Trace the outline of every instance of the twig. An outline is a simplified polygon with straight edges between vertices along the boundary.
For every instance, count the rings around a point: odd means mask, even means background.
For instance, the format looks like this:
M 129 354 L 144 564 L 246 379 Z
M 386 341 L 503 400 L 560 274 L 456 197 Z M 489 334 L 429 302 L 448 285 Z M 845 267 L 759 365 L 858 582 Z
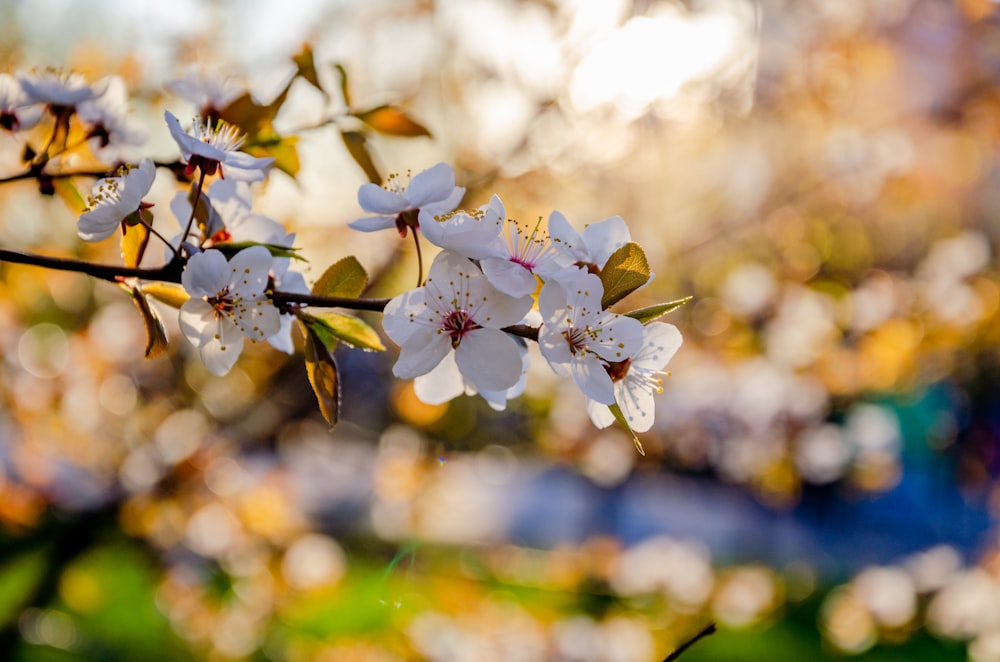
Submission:
M 682 644 L 674 651 L 664 658 L 663 662 L 675 662 L 689 648 L 703 638 L 716 632 L 717 628 L 715 623 L 711 622 L 700 631 Z
M 0 261 L 38 266 L 55 270 L 77 272 L 111 282 L 117 282 L 125 278 L 136 278 L 176 283 L 181 283 L 182 263 L 178 260 L 173 260 L 162 267 L 152 268 L 134 268 L 122 266 L 97 264 L 80 260 L 41 255 L 4 249 L 0 249 Z

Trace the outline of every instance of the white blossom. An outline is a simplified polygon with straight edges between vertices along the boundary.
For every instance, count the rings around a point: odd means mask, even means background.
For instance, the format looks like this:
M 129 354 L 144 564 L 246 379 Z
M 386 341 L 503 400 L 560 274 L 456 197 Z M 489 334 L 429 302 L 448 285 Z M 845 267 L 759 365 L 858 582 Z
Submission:
M 264 177 L 264 169 L 275 160 L 269 157 L 258 158 L 237 150 L 242 146 L 244 139 L 236 127 L 220 120 L 214 122 L 209 119 L 203 122 L 196 117 L 189 134 L 183 130 L 177 118 L 167 110 L 165 116 L 171 135 L 180 148 L 183 160 L 187 163 L 186 173 L 190 176 L 196 168 L 201 168 L 203 173 L 211 175 L 218 171 L 223 178 L 228 173 L 230 177 L 245 181 L 261 181 Z
M 436 214 L 429 210 L 421 210 L 419 217 L 420 230 L 433 245 L 452 251 L 473 259 L 483 259 L 491 256 L 504 225 L 505 213 L 504 205 L 498 196 L 494 195 L 487 204 L 471 211 L 457 210 L 442 214 Z
M 88 134 L 95 140 L 97 148 L 102 149 L 110 146 L 123 147 L 143 144 L 147 138 L 147 130 L 129 114 L 127 89 L 121 76 L 111 76 L 106 79 L 103 93 L 93 98 L 82 101 L 77 106 L 77 116 L 88 128 Z
M 522 377 L 522 360 L 517 340 L 500 329 L 520 321 L 532 306 L 531 296 L 513 298 L 496 290 L 477 267 L 465 257 L 451 251 L 442 251 L 433 262 L 425 285 L 393 298 L 384 309 L 383 327 L 390 338 L 400 346 L 400 355 L 392 371 L 399 378 L 413 378 L 430 373 L 452 352 L 458 370 L 465 381 L 478 392 L 498 392 L 513 388 Z
M 41 72 L 33 72 L 19 74 L 18 79 L 25 94 L 34 102 L 57 107 L 74 107 L 80 103 L 94 98 L 102 94 L 108 79 L 103 79 L 91 86 L 81 74 L 52 69 L 48 69 Z
M 646 432 L 652 427 L 655 411 L 655 395 L 662 392 L 663 369 L 683 343 L 681 335 L 675 325 L 659 322 L 652 322 L 644 327 L 642 345 L 633 357 L 622 362 L 612 364 L 607 368 L 614 384 L 615 400 L 633 432 Z M 587 410 L 594 424 L 601 429 L 615 421 L 607 405 L 588 399 Z
M 84 241 L 100 241 L 112 235 L 128 217 L 140 213 L 144 204 L 142 198 L 149 192 L 155 177 L 155 166 L 149 158 L 142 160 L 138 167 L 126 166 L 121 167 L 116 176 L 98 180 L 94 185 L 88 201 L 88 210 L 79 217 L 78 224 L 78 234 Z
M 624 220 L 618 215 L 587 226 L 582 233 L 578 233 L 569 223 L 561 212 L 555 210 L 550 214 L 548 229 L 555 249 L 571 261 L 582 266 L 593 265 L 601 269 L 615 251 L 631 241 L 630 233 Z
M 36 125 L 42 114 L 42 107 L 34 102 L 24 91 L 18 79 L 7 73 L 0 73 L 0 128 L 10 131 L 26 130 Z
M 643 325 L 637 320 L 601 309 L 603 287 L 597 275 L 578 270 L 569 278 L 547 281 L 539 293 L 538 305 L 543 320 L 538 340 L 541 352 L 558 376 L 571 376 L 587 397 L 607 406 L 615 403 L 614 385 L 605 367 L 607 363 L 619 363 L 632 357 L 642 347 Z
M 446 162 L 438 164 L 417 174 L 404 185 L 401 177 L 395 173 L 389 175 L 384 186 L 368 183 L 363 184 L 358 190 L 358 201 L 363 210 L 377 215 L 358 219 L 347 224 L 353 229 L 369 232 L 396 227 L 400 234 L 405 236 L 407 222 L 416 223 L 417 212 L 424 210 L 431 214 L 442 214 L 454 210 L 465 193 L 465 188 L 456 186 L 453 169 Z M 412 214 L 412 219 L 405 218 L 408 213 Z
M 213 249 L 196 254 L 190 258 L 182 275 L 182 285 L 191 297 L 180 309 L 180 327 L 186 338 L 197 348 L 204 363 L 212 374 L 223 375 L 232 368 L 242 349 L 244 335 L 254 341 L 266 340 L 280 330 L 279 312 L 265 296 L 272 259 L 269 250 L 262 246 L 254 246 L 238 252 L 229 262 L 220 251 Z

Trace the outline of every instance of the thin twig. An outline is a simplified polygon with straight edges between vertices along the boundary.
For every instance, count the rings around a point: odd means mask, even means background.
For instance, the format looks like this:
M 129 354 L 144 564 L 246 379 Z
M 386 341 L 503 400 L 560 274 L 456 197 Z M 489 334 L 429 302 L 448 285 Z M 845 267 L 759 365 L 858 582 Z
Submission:
M 57 270 L 77 272 L 111 282 L 117 282 L 126 278 L 136 278 L 176 283 L 181 283 L 182 263 L 178 260 L 173 260 L 164 266 L 153 268 L 134 268 L 122 266 L 96 264 L 86 261 L 27 253 L 0 248 L 0 262 L 7 262 L 31 265 Z
M 716 632 L 717 628 L 715 623 L 711 622 L 700 631 L 681 645 L 674 651 L 664 658 L 663 662 L 675 662 L 687 650 L 693 645 L 703 638 Z

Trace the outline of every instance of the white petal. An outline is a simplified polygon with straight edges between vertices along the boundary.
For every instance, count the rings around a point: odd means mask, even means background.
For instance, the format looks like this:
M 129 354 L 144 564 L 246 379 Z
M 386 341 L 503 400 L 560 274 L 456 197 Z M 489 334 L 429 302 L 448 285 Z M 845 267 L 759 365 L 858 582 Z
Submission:
M 613 362 L 622 361 L 635 355 L 642 348 L 644 331 L 642 324 L 634 318 L 606 312 L 601 314 L 595 323 L 596 331 L 596 338 L 588 343 L 588 348 L 607 360 Z
M 575 356 L 569 365 L 574 379 L 586 396 L 602 404 L 610 405 L 615 403 L 614 385 L 603 364 L 595 355 L 589 353 Z
M 427 306 L 424 288 L 418 288 L 397 296 L 390 300 L 383 312 L 382 325 L 384 330 L 391 340 L 401 346 L 410 342 L 411 337 L 418 333 L 425 342 L 430 342 L 430 334 L 436 334 L 438 320 Z
M 115 206 L 101 205 L 81 215 L 78 221 L 78 236 L 85 241 L 99 241 L 110 237 L 120 226 L 123 217 Z
M 348 226 L 353 229 L 364 232 L 373 232 L 392 228 L 395 224 L 395 216 L 372 216 L 358 219 L 348 223 Z
M 634 432 L 646 432 L 652 427 L 655 413 L 655 403 L 654 392 L 645 384 L 626 378 L 616 384 L 616 399 L 623 414 Z
M 501 257 L 490 257 L 483 260 L 481 264 L 484 273 L 495 288 L 513 297 L 520 297 L 533 294 L 537 287 L 538 282 L 532 272 L 520 264 Z
M 588 398 L 586 401 L 586 410 L 593 424 L 600 429 L 606 428 L 614 423 L 615 419 L 608 406 L 594 401 Z
M 437 405 L 447 402 L 463 394 L 465 390 L 464 380 L 455 361 L 454 352 L 449 352 L 434 369 L 423 375 L 416 377 L 414 384 L 414 390 L 418 399 L 426 404 Z
M 238 358 L 243 346 L 243 336 L 237 327 L 226 318 L 222 317 L 218 326 L 219 330 L 219 336 L 214 338 L 199 349 L 199 353 L 208 370 L 218 376 L 226 374 L 232 367 Z
M 182 284 L 185 289 L 192 297 L 199 298 L 207 296 L 216 296 L 229 285 L 231 272 L 230 266 L 225 257 L 220 251 L 212 249 L 192 256 L 189 260 L 182 274 Z
M 449 212 L 455 209 L 461 202 L 465 194 L 466 189 L 463 187 L 455 187 L 452 191 L 450 195 L 442 200 L 421 205 L 421 209 L 425 209 L 432 214 L 441 214 Z
M 662 370 L 682 345 L 683 340 L 680 332 L 674 325 L 660 322 L 653 322 L 645 326 L 643 344 L 642 348 L 637 352 L 632 361 L 632 369 L 638 368 L 654 371 Z
M 512 387 L 519 381 L 522 371 L 522 362 L 516 341 L 505 333 L 496 329 L 481 328 L 467 333 L 461 340 L 455 351 L 455 358 L 462 375 L 479 391 L 501 391 Z
M 557 250 L 570 256 L 574 261 L 589 261 L 589 256 L 582 238 L 578 232 L 570 225 L 563 214 L 558 211 L 553 211 L 550 215 L 548 223 L 548 233 Z
M 182 305 L 179 311 L 179 326 L 186 339 L 193 345 L 200 348 L 211 340 L 217 332 L 218 316 L 214 308 L 202 298 L 190 298 Z
M 451 350 L 450 338 L 443 334 L 436 334 L 430 343 L 417 345 L 403 345 L 396 363 L 393 367 L 393 374 L 402 379 L 413 378 L 430 372 Z
M 191 141 L 199 142 L 185 132 L 181 126 L 178 119 L 169 111 L 165 111 L 164 115 L 170 133 L 180 149 L 184 160 L 187 161 L 191 154 Z
M 266 247 L 257 245 L 244 249 L 231 258 L 229 265 L 231 270 L 230 283 L 234 292 L 244 297 L 262 293 L 266 287 L 270 268 L 273 260 L 271 253 Z
M 256 305 L 249 306 L 244 313 L 236 315 L 236 324 L 244 335 L 254 341 L 263 341 L 278 333 L 281 327 L 281 315 L 275 306 L 265 299 L 261 299 Z
M 452 194 L 455 187 L 455 176 L 451 166 L 443 162 L 423 171 L 412 178 L 406 190 L 406 197 L 409 202 L 409 206 L 413 208 L 420 208 L 430 203 L 438 202 L 446 199 Z
M 377 214 L 394 216 L 410 207 L 408 200 L 401 195 L 387 190 L 373 183 L 366 183 L 361 185 L 358 192 L 358 203 L 365 211 Z
M 505 215 L 503 204 L 495 194 L 489 204 L 479 209 L 475 215 L 460 211 L 439 220 L 427 210 L 421 210 L 419 217 L 420 229 L 431 243 L 445 249 L 454 251 L 474 259 L 480 259 L 505 253 L 505 244 L 501 237 Z
M 268 343 L 277 350 L 289 354 L 294 354 L 294 342 L 292 336 L 292 331 L 294 320 L 294 316 L 290 315 L 280 315 L 280 327 L 278 332 L 268 338 Z
M 582 232 L 582 237 L 593 262 L 603 267 L 612 253 L 622 246 L 631 241 L 629 230 L 623 219 L 618 215 L 590 225 Z
M 543 323 L 539 330 L 539 348 L 543 356 L 557 375 L 563 377 L 569 377 L 571 373 L 569 367 L 573 357 L 569 344 L 559 329 Z

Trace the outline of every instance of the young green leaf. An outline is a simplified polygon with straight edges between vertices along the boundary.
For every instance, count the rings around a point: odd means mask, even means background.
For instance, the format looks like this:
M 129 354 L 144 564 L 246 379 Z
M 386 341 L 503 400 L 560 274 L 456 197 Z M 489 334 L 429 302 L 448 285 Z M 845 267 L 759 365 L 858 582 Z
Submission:
M 362 294 L 367 284 L 368 277 L 364 268 L 354 256 L 348 256 L 331 265 L 314 284 L 311 291 L 312 295 L 321 296 L 357 298 Z
M 68 178 L 58 178 L 53 180 L 53 184 L 55 192 L 67 205 L 73 214 L 78 215 L 87 210 L 87 204 L 72 181 Z
M 298 249 L 275 244 L 263 243 L 251 241 L 243 241 L 239 242 L 226 242 L 214 244 L 213 248 L 218 250 L 224 254 L 228 260 L 238 253 L 247 248 L 254 246 L 262 246 L 266 247 L 273 257 L 282 258 L 290 258 L 303 261 L 306 260 L 297 254 Z
M 307 328 L 304 350 L 305 365 L 308 378 L 316 396 L 320 410 L 332 430 L 339 420 L 340 396 L 340 384 L 337 366 L 332 351 Z
M 150 359 L 155 358 L 162 354 L 168 347 L 167 335 L 162 322 L 138 286 L 130 287 L 123 284 L 121 287 L 130 294 L 142 317 L 147 335 L 147 345 L 145 351 L 145 358 Z
M 371 351 L 384 351 L 385 349 L 376 331 L 363 321 L 353 316 L 332 312 L 302 314 L 300 318 L 314 335 L 331 351 L 338 340 L 344 342 L 353 347 Z
M 617 403 L 609 405 L 609 409 L 618 423 L 630 434 L 634 442 L 636 448 L 640 455 L 645 456 L 645 452 L 639 439 L 635 432 L 631 428 L 622 411 Z
M 368 150 L 366 136 L 362 133 L 355 131 L 341 131 L 341 137 L 350 154 L 355 161 L 364 171 L 370 182 L 381 186 L 382 178 Z
M 631 242 L 621 247 L 612 254 L 603 268 L 600 275 L 601 280 L 604 287 L 604 295 L 602 299 L 602 307 L 606 309 L 646 283 L 650 277 L 650 272 L 644 252 L 638 244 Z
M 431 136 L 430 132 L 422 125 L 414 120 L 402 109 L 394 105 L 383 105 L 364 111 L 359 111 L 352 114 L 373 129 L 383 134 L 406 137 Z
M 691 301 L 694 297 L 688 296 L 684 298 L 665 303 L 656 304 L 626 313 L 624 314 L 638 320 L 643 324 L 647 324 Z

